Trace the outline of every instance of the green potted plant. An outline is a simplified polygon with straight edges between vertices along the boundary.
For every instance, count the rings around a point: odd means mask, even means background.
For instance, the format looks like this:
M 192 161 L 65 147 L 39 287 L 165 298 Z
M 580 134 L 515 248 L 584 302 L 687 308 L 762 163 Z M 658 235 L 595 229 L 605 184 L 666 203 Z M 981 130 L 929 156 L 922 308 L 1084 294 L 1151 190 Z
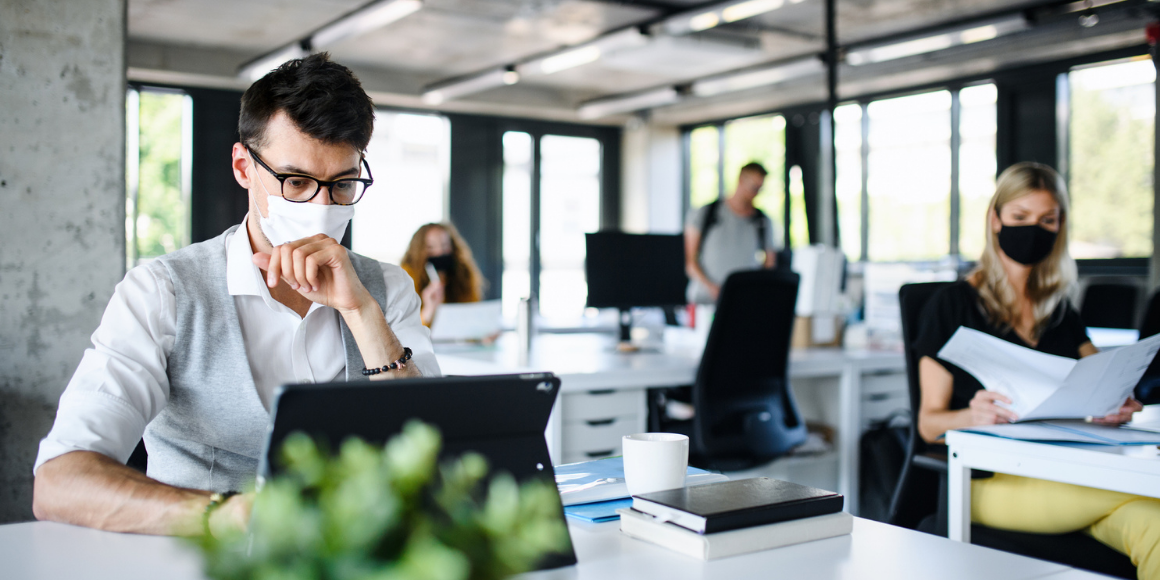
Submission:
M 414 421 L 383 447 L 376 447 L 354 438 L 343 443 L 339 453 L 332 458 L 303 433 L 288 438 L 282 450 L 285 473 L 267 482 L 256 495 L 249 530 L 219 538 L 208 534 L 196 540 L 205 557 L 207 575 L 218 580 L 481 580 L 504 578 L 533 569 L 541 557 L 568 547 L 567 531 L 560 514 L 558 491 L 549 481 L 533 480 L 520 485 L 506 472 L 489 477 L 486 459 L 472 452 L 439 465 L 440 436 L 436 428 Z

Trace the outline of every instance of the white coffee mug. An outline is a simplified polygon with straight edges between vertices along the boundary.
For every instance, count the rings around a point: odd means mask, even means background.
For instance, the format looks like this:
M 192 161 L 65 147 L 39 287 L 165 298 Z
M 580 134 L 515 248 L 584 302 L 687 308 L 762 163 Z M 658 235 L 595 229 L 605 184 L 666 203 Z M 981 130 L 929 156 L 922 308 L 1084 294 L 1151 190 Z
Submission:
M 634 496 L 655 491 L 684 487 L 688 463 L 689 438 L 685 435 L 670 433 L 639 433 L 624 436 L 622 441 L 625 478 L 629 493 Z

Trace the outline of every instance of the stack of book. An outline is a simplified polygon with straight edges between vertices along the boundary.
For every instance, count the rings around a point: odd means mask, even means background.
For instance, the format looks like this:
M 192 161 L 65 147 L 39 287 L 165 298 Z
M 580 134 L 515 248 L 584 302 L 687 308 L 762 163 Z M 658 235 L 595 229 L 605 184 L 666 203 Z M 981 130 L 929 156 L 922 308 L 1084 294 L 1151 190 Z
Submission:
M 620 530 L 628 535 L 704 560 L 720 558 L 849 534 L 853 524 L 853 516 L 842 511 L 844 498 L 840 494 L 769 478 L 752 478 L 656 492 L 634 496 L 631 508 L 621 509 Z

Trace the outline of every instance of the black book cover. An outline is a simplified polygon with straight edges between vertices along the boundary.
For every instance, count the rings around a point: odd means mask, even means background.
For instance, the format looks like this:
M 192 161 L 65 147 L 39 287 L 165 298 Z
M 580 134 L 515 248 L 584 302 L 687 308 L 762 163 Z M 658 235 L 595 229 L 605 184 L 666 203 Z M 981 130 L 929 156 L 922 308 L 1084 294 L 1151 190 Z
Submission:
M 843 509 L 844 498 L 840 494 L 780 480 L 765 478 L 751 478 L 648 493 L 634 497 L 704 518 L 704 533 L 711 533 L 835 513 Z

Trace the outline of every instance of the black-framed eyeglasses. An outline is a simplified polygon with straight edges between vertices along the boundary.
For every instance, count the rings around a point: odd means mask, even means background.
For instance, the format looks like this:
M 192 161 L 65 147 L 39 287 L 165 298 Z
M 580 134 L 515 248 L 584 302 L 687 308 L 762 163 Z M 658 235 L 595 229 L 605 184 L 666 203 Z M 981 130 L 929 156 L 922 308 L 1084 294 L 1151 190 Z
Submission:
M 345 178 L 329 181 L 322 180 L 308 175 L 292 173 L 277 173 L 261 159 L 251 148 L 246 147 L 253 159 L 279 181 L 281 185 L 281 196 L 288 201 L 299 203 L 303 203 L 311 201 L 323 187 L 327 187 L 331 202 L 337 205 L 352 205 L 358 202 L 366 191 L 373 183 L 373 176 L 364 156 L 360 161 L 367 171 L 368 178 Z

